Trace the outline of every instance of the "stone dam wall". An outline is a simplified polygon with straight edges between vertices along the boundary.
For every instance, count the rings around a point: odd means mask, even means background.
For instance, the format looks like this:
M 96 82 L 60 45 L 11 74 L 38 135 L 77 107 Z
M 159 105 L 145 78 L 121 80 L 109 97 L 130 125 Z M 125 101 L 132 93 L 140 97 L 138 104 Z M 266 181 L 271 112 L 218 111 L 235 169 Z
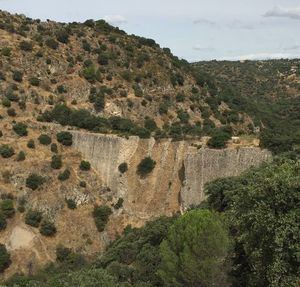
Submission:
M 89 161 L 100 177 L 104 185 L 111 191 L 113 195 L 124 199 L 124 208 L 128 214 L 143 220 L 162 215 L 170 215 L 194 205 L 198 205 L 205 199 L 204 190 L 205 184 L 218 178 L 238 175 L 253 166 L 257 166 L 272 159 L 271 152 L 254 147 L 244 147 L 237 149 L 214 150 L 205 148 L 198 149 L 186 141 L 173 142 L 168 139 L 156 141 L 152 139 L 141 139 L 132 136 L 127 139 L 112 135 L 85 133 L 73 131 L 73 145 L 76 150 L 80 151 L 85 159 Z M 156 162 L 156 168 L 145 178 L 141 178 L 136 172 L 138 163 L 146 156 L 151 156 Z M 118 171 L 118 166 L 125 161 L 130 168 L 124 175 Z

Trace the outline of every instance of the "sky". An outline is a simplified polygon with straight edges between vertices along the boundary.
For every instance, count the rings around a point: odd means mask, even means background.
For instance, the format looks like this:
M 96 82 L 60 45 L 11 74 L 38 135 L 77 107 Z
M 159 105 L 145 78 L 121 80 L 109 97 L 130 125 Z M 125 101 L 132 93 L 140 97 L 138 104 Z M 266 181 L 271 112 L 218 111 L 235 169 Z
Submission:
M 141 0 L 43 0 L 0 0 L 0 9 L 44 20 L 49 19 L 64 22 L 83 21 L 87 19 L 104 19 L 113 25 L 119 27 L 130 34 L 134 34 L 154 39 L 163 47 L 169 47 L 176 56 L 190 61 L 211 60 L 215 59 L 220 60 L 268 59 L 273 58 L 300 58 L 300 0 L 153 0 L 149 1 Z

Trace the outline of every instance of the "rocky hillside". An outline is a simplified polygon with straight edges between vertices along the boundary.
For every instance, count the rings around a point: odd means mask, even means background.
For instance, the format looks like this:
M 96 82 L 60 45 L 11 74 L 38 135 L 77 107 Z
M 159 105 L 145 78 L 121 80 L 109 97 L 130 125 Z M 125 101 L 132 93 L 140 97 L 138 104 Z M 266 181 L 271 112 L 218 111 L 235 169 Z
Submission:
M 103 132 L 126 133 L 149 137 L 150 133 L 158 137 L 176 137 L 209 135 L 216 128 L 228 125 L 237 133 L 241 131 L 249 131 L 248 126 L 253 123 L 246 114 L 235 112 L 234 116 L 238 120 L 232 121 L 233 115 L 228 106 L 221 102 L 215 103 L 205 84 L 192 70 L 187 62 L 172 55 L 169 49 L 163 49 L 152 40 L 130 35 L 109 25 L 102 20 L 96 21 L 88 20 L 84 23 L 75 23 L 63 24 L 50 21 L 46 22 L 1 12 L 0 29 L 0 46 L 1 50 L 0 71 L 1 96 L 5 106 L 15 109 L 18 115 L 33 121 L 46 110 L 50 110 L 56 105 L 63 103 L 71 109 L 85 109 L 98 116 L 102 124 L 95 127 L 83 126 L 88 129 L 99 130 Z M 116 124 L 116 117 L 127 120 Z M 58 118 L 51 119 L 46 119 L 60 122 Z
M 214 146 L 224 147 L 232 134 L 249 133 L 255 128 L 252 119 L 246 112 L 231 109 L 227 103 L 218 99 L 199 73 L 195 73 L 188 63 L 173 56 L 168 49 L 162 49 L 153 40 L 128 35 L 100 20 L 66 24 L 34 20 L 21 16 L 0 12 L 0 153 L 2 164 L 0 183 L 0 277 L 7 277 L 17 272 L 32 274 L 43 265 L 56 259 L 58 249 L 62 251 L 64 246 L 88 259 L 100 252 L 128 226 L 141 226 L 148 220 L 163 215 L 172 215 L 202 202 L 204 184 L 216 178 L 239 174 L 248 168 L 271 159 L 270 152 L 257 148 L 257 140 L 251 137 L 230 141 L 228 150 L 206 150 L 207 136 L 220 131 Z

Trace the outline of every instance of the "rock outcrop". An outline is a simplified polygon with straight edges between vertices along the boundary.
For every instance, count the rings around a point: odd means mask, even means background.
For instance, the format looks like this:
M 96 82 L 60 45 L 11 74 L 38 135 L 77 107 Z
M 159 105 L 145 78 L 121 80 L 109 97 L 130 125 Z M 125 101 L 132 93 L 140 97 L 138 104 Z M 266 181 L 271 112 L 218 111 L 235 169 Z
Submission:
M 198 149 L 185 140 L 176 142 L 167 139 L 156 141 L 152 138 L 148 140 L 144 140 L 137 137 L 122 138 L 118 136 L 73 132 L 74 148 L 81 152 L 85 158 L 89 160 L 103 182 L 114 196 L 124 198 L 124 209 L 132 216 L 143 220 L 162 215 L 169 215 L 194 205 L 200 204 L 204 199 L 204 185 L 212 180 L 223 177 L 238 175 L 249 168 L 271 160 L 271 152 L 255 147 L 244 147 L 237 149 L 214 150 L 205 148 Z M 151 156 L 156 162 L 156 167 L 148 177 L 142 178 L 137 175 L 137 166 L 145 156 Z M 118 171 L 118 167 L 123 162 L 127 163 L 129 167 L 128 171 L 123 175 Z

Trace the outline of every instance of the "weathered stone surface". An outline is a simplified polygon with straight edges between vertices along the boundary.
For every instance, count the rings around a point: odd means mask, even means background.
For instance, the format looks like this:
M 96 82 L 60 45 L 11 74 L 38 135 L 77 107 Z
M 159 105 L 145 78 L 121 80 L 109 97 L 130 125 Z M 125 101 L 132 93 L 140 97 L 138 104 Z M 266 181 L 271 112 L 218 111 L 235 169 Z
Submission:
M 192 205 L 198 205 L 205 199 L 204 190 L 205 184 L 219 178 L 239 175 L 250 167 L 257 166 L 264 162 L 270 161 L 272 157 L 269 151 L 253 147 L 245 147 L 237 149 L 226 149 L 220 150 L 206 149 L 202 149 L 196 154 L 187 154 L 184 161 L 185 171 L 185 179 L 181 194 L 181 202 L 184 209 Z
M 271 155 L 269 151 L 253 147 L 244 147 L 237 149 L 214 150 L 203 148 L 198 150 L 186 141 L 174 142 L 167 140 L 156 141 L 152 138 L 148 140 L 142 140 L 137 137 L 131 137 L 127 139 L 111 135 L 105 135 L 77 132 L 73 132 L 75 149 L 79 150 L 98 172 L 103 182 L 112 192 L 116 196 L 123 198 L 125 210 L 133 217 L 144 219 L 161 215 L 168 215 L 198 204 L 204 200 L 204 184 L 218 178 L 238 175 L 252 166 L 257 166 L 263 162 L 271 160 Z M 156 167 L 150 175 L 143 179 L 136 174 L 136 167 L 142 159 L 149 154 L 156 162 Z M 118 167 L 122 162 L 127 162 L 129 169 L 124 175 L 119 174 Z

